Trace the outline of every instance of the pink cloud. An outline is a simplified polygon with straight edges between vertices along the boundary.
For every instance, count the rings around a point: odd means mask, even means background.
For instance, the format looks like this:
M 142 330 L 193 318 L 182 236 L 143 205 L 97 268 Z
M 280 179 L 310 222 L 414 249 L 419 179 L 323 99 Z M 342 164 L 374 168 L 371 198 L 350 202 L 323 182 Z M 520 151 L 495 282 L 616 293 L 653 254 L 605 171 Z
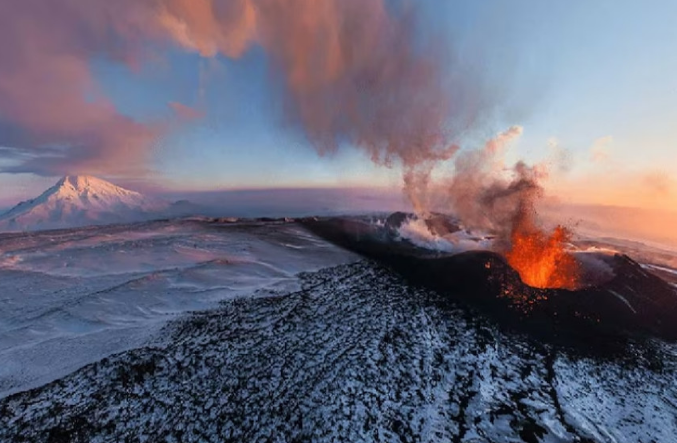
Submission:
M 458 117 L 474 106 L 454 107 L 445 85 L 442 51 L 414 35 L 416 21 L 410 10 L 396 12 L 381 0 L 294 0 L 292 8 L 287 0 L 0 0 L 0 121 L 21 129 L 14 145 L 31 158 L 13 169 L 48 174 L 81 172 L 122 174 L 143 168 L 148 154 L 163 132 L 167 124 L 143 124 L 119 113 L 108 99 L 102 96 L 88 66 L 92 56 L 104 56 L 130 65 L 139 64 L 145 51 L 171 44 L 210 58 L 218 54 L 236 59 L 254 45 L 260 45 L 269 56 L 275 80 L 287 101 L 287 116 L 322 153 L 332 151 L 346 141 L 365 150 L 375 162 L 388 165 L 398 160 L 411 174 L 427 176 L 431 162 L 447 159 L 456 150 L 445 127 L 449 118 Z M 201 113 L 175 102 L 170 105 L 182 120 L 194 119 Z M 45 146 L 61 146 L 48 157 L 43 155 Z M 468 91 L 467 79 L 459 78 L 460 90 Z
M 112 103 L 100 94 L 89 67 L 89 58 L 97 53 L 124 61 L 131 61 L 138 49 L 134 36 L 140 34 L 138 8 L 124 9 L 135 3 L 129 1 L 111 2 L 66 0 L 44 1 L 24 0 L 20 2 L 0 1 L 0 119 L 22 129 L 22 137 L 14 141 L 19 149 L 24 150 L 29 160 L 13 169 L 49 175 L 71 172 L 123 172 L 135 169 L 144 162 L 148 146 L 160 133 L 159 127 L 139 123 L 117 112 Z M 61 147 L 44 156 L 44 146 Z M 124 38 L 119 37 L 126 31 L 131 32 Z

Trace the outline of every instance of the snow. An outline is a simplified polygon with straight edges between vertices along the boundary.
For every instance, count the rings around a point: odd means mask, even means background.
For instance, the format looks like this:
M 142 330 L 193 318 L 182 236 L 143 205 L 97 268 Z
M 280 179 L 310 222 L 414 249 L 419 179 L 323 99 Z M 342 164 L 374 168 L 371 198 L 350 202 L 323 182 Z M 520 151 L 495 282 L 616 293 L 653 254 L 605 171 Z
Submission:
M 124 441 L 132 437 L 144 441 L 263 441 L 274 435 L 280 441 L 449 441 L 634 442 L 673 441 L 677 431 L 676 345 L 657 342 L 652 347 L 634 344 L 625 358 L 595 357 L 573 353 L 502 329 L 477 312 L 449 301 L 448 296 L 411 286 L 392 271 L 326 243 L 292 222 L 191 219 L 0 235 L 0 441 L 44 441 L 58 438 L 97 442 Z
M 212 307 L 221 300 L 253 293 L 260 290 L 284 292 L 296 288 L 298 273 L 353 260 L 354 256 L 318 239 L 293 223 L 280 225 L 250 224 L 211 225 L 203 222 L 176 221 L 172 222 L 156 222 L 23 234 L 0 234 L 0 280 L 3 289 L 0 295 L 0 361 L 12 363 L 0 365 L 0 396 L 42 384 L 110 354 L 142 345 L 170 320 L 184 312 Z
M 677 270 L 663 266 L 652 265 L 646 264 L 648 265 L 643 265 L 644 268 L 650 270 L 655 270 L 671 274 L 677 277 Z
M 631 311 L 636 314 L 637 312 L 627 299 L 617 292 L 612 290 L 610 290 L 608 291 L 619 299 L 626 304 Z
M 398 232 L 401 238 L 411 241 L 413 244 L 426 249 L 449 253 L 458 253 L 473 250 L 491 250 L 493 242 L 488 234 L 480 233 L 474 233 L 464 229 L 442 236 L 432 233 L 423 219 L 417 218 L 412 218 L 405 221 L 399 229 Z
M 147 197 L 139 193 L 116 186 L 106 181 L 90 176 L 65 176 L 52 187 L 35 199 L 20 203 L 5 214 L 0 215 L 0 231 L 17 231 L 66 228 L 98 224 L 105 224 L 137 221 L 158 218 L 162 214 L 172 210 L 172 206 L 169 202 Z
M 671 442 L 676 432 L 677 390 L 673 380 L 676 366 L 674 344 L 667 347 L 659 368 L 651 368 L 641 362 L 582 357 L 499 330 L 488 319 L 442 301 L 440 295 L 407 285 L 400 277 L 372 262 L 360 261 L 300 275 L 300 289 L 281 296 L 252 296 L 226 300 L 218 307 L 178 318 L 164 328 L 162 337 L 138 349 L 118 354 L 83 368 L 54 383 L 0 401 L 0 441 L 38 441 L 49 435 L 78 435 L 83 441 L 112 442 L 143 435 L 150 441 L 265 441 L 274 436 L 280 441 L 357 442 L 361 441 L 558 442 Z

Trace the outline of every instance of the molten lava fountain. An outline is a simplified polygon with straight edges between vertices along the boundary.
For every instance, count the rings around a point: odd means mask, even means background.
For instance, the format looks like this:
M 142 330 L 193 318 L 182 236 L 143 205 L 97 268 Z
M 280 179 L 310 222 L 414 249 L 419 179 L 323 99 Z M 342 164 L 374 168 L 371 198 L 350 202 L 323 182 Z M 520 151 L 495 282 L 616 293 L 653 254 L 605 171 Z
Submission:
M 534 221 L 532 215 L 523 213 L 512 227 L 510 239 L 512 244 L 505 255 L 509 263 L 519 274 L 524 283 L 537 288 L 555 288 L 576 289 L 579 285 L 579 265 L 571 253 L 567 251 L 566 246 L 571 237 L 571 233 L 566 227 L 558 226 L 549 233 L 538 227 Z

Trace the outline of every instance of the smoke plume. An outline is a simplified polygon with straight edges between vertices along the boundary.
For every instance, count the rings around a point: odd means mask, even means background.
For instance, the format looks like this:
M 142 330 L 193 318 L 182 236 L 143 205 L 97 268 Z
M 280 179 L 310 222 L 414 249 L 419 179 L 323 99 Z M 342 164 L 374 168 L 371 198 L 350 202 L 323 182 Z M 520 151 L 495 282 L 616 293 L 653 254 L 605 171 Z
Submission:
M 376 164 L 402 167 L 404 188 L 418 216 L 427 216 L 431 203 L 431 175 L 437 165 L 455 156 L 455 174 L 446 188 L 447 207 L 458 214 L 468 226 L 498 231 L 509 259 L 524 276 L 533 275 L 534 284 L 571 284 L 573 271 L 561 278 L 555 274 L 564 254 L 565 230 L 548 237 L 534 224 L 533 203 L 541 191 L 538 181 L 541 171 L 518 162 L 510 179 L 505 179 L 501 155 L 505 145 L 522 133 L 522 127 L 512 127 L 476 151 L 459 152 L 457 130 L 473 122 L 482 111 L 482 100 L 459 102 L 453 91 L 474 91 L 474 80 L 460 72 L 448 72 L 452 62 L 419 27 L 413 3 L 377 0 L 135 0 L 0 0 L 0 139 L 1 153 L 13 162 L 0 172 L 30 172 L 47 175 L 70 173 L 136 173 L 143 170 L 147 155 L 173 123 L 201 118 L 204 113 L 174 101 L 166 104 L 175 111 L 174 120 L 143 124 L 123 114 L 100 91 L 90 67 L 93 58 L 104 58 L 134 67 L 172 45 L 205 57 L 239 58 L 254 46 L 261 47 L 269 60 L 271 78 L 286 101 L 286 117 L 322 153 L 331 153 L 344 144 L 362 148 Z M 542 279 L 543 269 L 555 270 Z
M 443 206 L 452 210 L 468 225 L 475 228 L 498 232 L 512 225 L 511 221 L 540 191 L 538 181 L 542 174 L 538 168 L 530 168 L 521 162 L 509 169 L 505 164 L 503 159 L 506 147 L 523 133 L 523 127 L 513 126 L 487 142 L 481 149 L 464 151 L 458 154 L 454 163 L 454 174 L 442 188 Z
M 0 142 L 19 164 L 4 170 L 52 175 L 69 172 L 124 173 L 143 167 L 146 156 L 169 126 L 169 122 L 141 123 L 118 112 L 112 102 L 100 93 L 89 65 L 93 57 L 104 57 L 133 67 L 167 46 L 177 46 L 207 58 L 219 56 L 238 58 L 254 46 L 261 47 L 269 59 L 271 78 L 285 98 L 287 117 L 321 153 L 331 153 L 344 144 L 363 149 L 376 164 L 402 166 L 404 188 L 417 213 L 424 214 L 430 209 L 431 173 L 436 165 L 453 157 L 459 149 L 453 128 L 463 127 L 482 111 L 479 103 L 457 102 L 452 90 L 474 90 L 473 80 L 457 72 L 449 72 L 451 61 L 419 27 L 415 10 L 398 2 L 381 0 L 199 0 L 21 0 L 0 0 L 0 122 Z M 478 151 L 463 151 L 456 160 L 456 173 L 448 190 L 451 207 L 469 223 L 479 227 L 504 225 L 501 215 L 526 189 L 494 180 L 500 166 L 497 162 L 504 145 L 521 134 L 521 127 L 512 127 Z M 194 120 L 203 114 L 177 102 L 168 102 L 179 121 Z M 521 167 L 516 172 L 521 175 L 528 169 Z
M 160 15 L 160 21 L 175 41 L 206 56 L 220 54 L 236 58 L 253 45 L 261 45 L 270 59 L 273 78 L 286 100 L 286 119 L 300 129 L 320 153 L 331 153 L 344 144 L 356 146 L 364 150 L 375 163 L 383 165 L 401 164 L 405 171 L 405 188 L 413 204 L 422 212 L 430 172 L 435 162 L 448 159 L 458 148 L 449 142 L 451 136 L 445 128 L 454 115 L 453 102 L 445 86 L 444 57 L 429 41 L 422 41 L 415 25 L 416 19 L 412 11 L 398 9 L 379 0 L 297 0 L 291 8 L 288 0 L 246 0 L 223 3 L 207 0 L 197 2 L 175 0 L 167 2 Z
M 78 170 L 89 172 L 120 172 L 143 162 L 149 150 L 168 127 L 167 121 L 146 125 L 118 112 L 109 99 L 101 95 L 89 66 L 93 57 L 105 57 L 134 67 L 150 54 L 169 46 L 178 46 L 206 57 L 224 56 L 237 59 L 255 45 L 262 47 L 269 58 L 274 83 L 279 85 L 287 104 L 288 117 L 321 153 L 331 152 L 344 143 L 360 147 L 378 164 L 402 163 L 413 200 L 425 188 L 432 162 L 449 158 L 456 150 L 446 129 L 456 110 L 445 86 L 444 57 L 417 29 L 415 11 L 396 2 L 385 4 L 383 0 L 241 0 L 21 0 L 0 0 L 0 120 L 13 130 L 0 130 L 0 144 L 12 147 L 15 159 L 21 162 L 9 171 L 56 174 Z M 198 115 L 173 103 L 180 117 Z
M 541 165 L 529 166 L 521 161 L 509 168 L 504 165 L 502 155 L 507 144 L 522 134 L 522 127 L 514 126 L 491 140 L 480 150 L 463 152 L 455 159 L 456 170 L 444 192 L 448 205 L 468 227 L 485 229 L 495 234 L 493 249 L 505 255 L 508 262 L 518 272 L 525 283 L 540 288 L 561 288 L 576 289 L 580 283 L 580 265 L 568 250 L 571 234 L 567 228 L 560 226 L 548 231 L 540 225 L 535 206 L 543 191 L 540 184 L 547 174 L 546 168 Z

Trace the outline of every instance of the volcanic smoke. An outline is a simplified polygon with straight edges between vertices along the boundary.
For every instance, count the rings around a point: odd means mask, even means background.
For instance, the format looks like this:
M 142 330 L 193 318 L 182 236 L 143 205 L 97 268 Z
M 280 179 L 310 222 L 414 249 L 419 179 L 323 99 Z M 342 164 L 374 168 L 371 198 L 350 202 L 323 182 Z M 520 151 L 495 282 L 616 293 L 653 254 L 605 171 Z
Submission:
M 535 205 L 543 191 L 540 182 L 548 173 L 542 165 L 529 166 L 520 161 L 511 168 L 505 167 L 502 157 L 508 144 L 522 134 L 523 129 L 515 125 L 487 142 L 482 149 L 461 152 L 455 159 L 455 173 L 443 189 L 443 208 L 450 208 L 468 227 L 488 230 L 498 236 L 493 247 L 505 256 L 511 266 L 518 271 L 523 281 L 532 286 L 542 288 L 558 287 L 572 289 L 577 287 L 580 273 L 579 265 L 567 249 L 572 233 L 564 226 L 558 226 L 549 232 L 540 226 Z M 505 171 L 511 174 L 505 178 Z
M 109 100 L 100 94 L 90 67 L 91 57 L 100 56 L 134 66 L 170 44 L 209 58 L 219 56 L 237 59 L 254 46 L 262 48 L 269 60 L 272 81 L 284 98 L 286 117 L 322 153 L 331 153 L 345 144 L 363 149 L 375 163 L 387 166 L 398 165 L 403 168 L 404 190 L 418 215 L 425 217 L 430 207 L 431 174 L 437 164 L 455 158 L 456 171 L 447 190 L 448 209 L 454 211 L 469 225 L 504 230 L 502 251 L 526 281 L 537 286 L 568 285 L 574 278 L 564 247 L 567 237 L 562 229 L 549 234 L 539 230 L 530 212 L 523 211 L 537 195 L 537 175 L 523 165 L 516 168 L 516 183 L 490 179 L 496 152 L 522 131 L 518 126 L 510 129 L 478 151 L 459 151 L 457 131 L 471 127 L 482 110 L 481 99 L 467 101 L 467 91 L 476 91 L 475 78 L 448 70 L 455 65 L 436 42 L 419 29 L 413 3 L 381 0 L 295 0 L 291 6 L 288 0 L 61 0 L 0 1 L 0 53 L 6 62 L 0 69 L 0 114 L 19 130 L 0 145 L 19 146 L 13 154 L 20 164 L 4 170 L 54 175 L 80 170 L 121 173 L 144 159 L 169 125 L 163 123 L 145 124 L 118 113 Z M 194 118 L 201 114 L 181 104 L 172 104 L 178 115 Z M 563 271 L 568 277 L 554 277 Z

